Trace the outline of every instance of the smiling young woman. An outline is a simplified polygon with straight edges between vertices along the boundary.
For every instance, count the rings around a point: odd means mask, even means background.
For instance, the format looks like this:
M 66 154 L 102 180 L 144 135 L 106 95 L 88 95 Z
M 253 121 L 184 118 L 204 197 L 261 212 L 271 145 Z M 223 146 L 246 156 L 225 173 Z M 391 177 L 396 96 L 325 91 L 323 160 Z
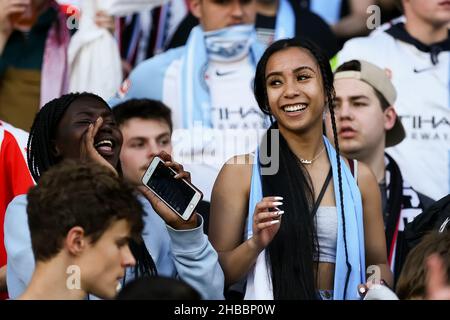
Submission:
M 274 175 L 263 174 L 265 168 L 258 149 L 254 154 L 236 157 L 222 168 L 214 186 L 211 206 L 210 229 L 210 238 L 219 255 L 227 286 L 247 277 L 245 297 L 251 299 L 358 299 L 357 286 L 366 281 L 365 265 L 377 265 L 382 278 L 390 282 L 391 276 L 387 261 L 378 187 L 371 171 L 365 165 L 359 164 L 357 182 L 353 176 L 346 159 L 340 157 L 338 141 L 334 139 L 335 148 L 323 134 L 323 117 L 325 111 L 330 110 L 333 118 L 333 128 L 336 133 L 332 102 L 334 98 L 333 75 L 327 59 L 314 45 L 303 39 L 287 39 L 275 42 L 266 51 L 257 66 L 254 87 L 255 96 L 261 110 L 272 118 L 273 123 L 266 136 L 271 136 L 271 130 L 278 130 L 280 139 L 273 144 L 264 139 L 259 149 L 271 155 L 277 153 L 279 157 L 279 169 Z M 248 158 L 253 159 L 253 164 L 243 161 Z

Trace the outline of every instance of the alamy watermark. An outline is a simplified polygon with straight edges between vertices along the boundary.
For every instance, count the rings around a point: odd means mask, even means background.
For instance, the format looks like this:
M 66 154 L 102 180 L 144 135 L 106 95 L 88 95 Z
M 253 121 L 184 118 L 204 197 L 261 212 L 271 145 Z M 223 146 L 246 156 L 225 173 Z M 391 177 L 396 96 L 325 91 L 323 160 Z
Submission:
M 68 6 L 66 10 L 66 15 L 67 13 L 68 17 L 66 21 L 66 25 L 69 30 L 74 30 L 79 28 L 80 14 L 80 12 L 76 7 L 72 6 Z
M 262 129 L 218 129 L 205 127 L 200 123 L 196 123 L 192 128 L 186 129 L 175 129 L 172 135 L 173 153 L 174 160 L 182 164 L 195 165 L 204 165 L 220 169 L 225 163 L 230 164 L 253 164 L 254 157 L 250 158 L 246 157 L 235 157 L 233 161 L 229 161 L 233 156 L 251 153 L 258 148 L 259 161 L 261 164 L 261 175 L 272 175 L 277 173 L 279 168 L 279 129 L 270 130 Z
M 72 290 L 80 290 L 81 288 L 81 270 L 79 266 L 75 265 L 71 265 L 67 267 L 66 272 L 69 275 L 66 280 L 66 285 L 67 289 Z
M 377 28 L 381 25 L 381 8 L 377 5 L 371 5 L 366 9 L 366 13 L 370 15 L 369 16 L 366 21 L 366 25 L 369 30 L 373 30 Z
M 381 268 L 377 265 L 371 265 L 367 267 L 366 275 L 367 273 L 368 275 L 366 283 L 374 285 L 376 284 L 380 284 L 382 279 L 381 274 Z

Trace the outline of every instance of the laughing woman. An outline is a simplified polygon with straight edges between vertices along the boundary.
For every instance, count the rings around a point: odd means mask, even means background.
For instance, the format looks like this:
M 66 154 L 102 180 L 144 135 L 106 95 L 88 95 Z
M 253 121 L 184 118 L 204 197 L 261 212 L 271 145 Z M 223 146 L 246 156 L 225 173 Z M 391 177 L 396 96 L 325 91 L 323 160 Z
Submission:
M 103 99 L 95 95 L 87 93 L 72 93 L 51 101 L 44 106 L 35 117 L 28 141 L 27 160 L 33 177 L 37 183 L 42 174 L 51 167 L 65 159 L 84 160 L 93 161 L 108 168 L 117 174 L 120 169 L 119 156 L 123 140 L 121 132 L 114 119 L 112 111 Z M 153 235 L 143 234 L 144 239 L 157 239 L 156 235 L 160 235 L 164 239 L 170 237 L 165 233 L 170 233 L 171 244 L 163 248 L 173 247 L 178 249 L 173 255 L 164 250 L 159 242 L 153 246 L 160 256 L 167 257 L 164 265 L 160 265 L 162 274 L 167 274 L 170 269 L 174 277 L 179 277 L 208 297 L 221 298 L 223 289 L 223 275 L 217 260 L 217 254 L 206 240 L 202 240 L 205 236 L 195 230 L 202 230 L 198 215 L 193 215 L 187 222 L 181 219 L 153 195 L 146 191 L 144 195 L 155 209 L 155 213 L 163 219 L 165 223 L 149 226 Z M 26 211 L 27 203 L 26 195 L 15 197 L 8 207 L 5 220 L 5 245 L 8 257 L 7 274 L 7 284 L 10 298 L 15 298 L 22 294 L 29 282 L 35 266 Z M 131 270 L 127 270 L 127 279 L 157 274 L 156 266 L 144 241 L 130 243 L 130 247 L 136 260 L 136 266 Z M 189 179 L 189 173 L 185 172 L 180 165 L 172 161 L 168 155 L 158 154 L 165 160 L 166 164 L 178 172 L 179 178 Z M 144 214 L 144 223 L 149 223 L 149 219 Z M 200 248 L 196 245 L 199 241 L 202 245 Z M 185 246 L 180 248 L 180 243 Z
M 122 143 L 122 135 L 115 122 L 111 110 L 103 99 L 93 94 L 85 93 L 64 95 L 47 103 L 37 114 L 31 128 L 28 143 L 27 154 L 28 166 L 35 181 L 38 182 L 42 174 L 50 168 L 65 159 L 76 159 L 93 161 L 110 169 L 117 174 L 116 170 L 119 166 L 119 155 Z M 9 297 L 13 299 L 22 294 L 30 281 L 35 267 L 35 263 L 31 245 L 31 241 L 26 210 L 27 204 L 27 195 L 21 195 L 13 199 L 7 209 L 5 219 L 5 245 L 8 259 L 7 270 L 7 284 Z M 139 248 L 143 245 L 133 242 L 129 244 L 137 263 L 136 268 L 149 275 L 156 273 L 153 260 L 146 251 Z
M 210 240 L 219 254 L 219 260 L 224 271 L 227 287 L 246 278 L 245 299 L 359 299 L 358 285 L 366 282 L 366 265 L 371 266 L 369 274 L 390 284 L 392 276 L 387 264 L 383 223 L 381 212 L 381 198 L 375 178 L 369 169 L 360 162 L 357 170 L 351 170 L 348 161 L 340 157 L 338 144 L 335 138 L 336 150 L 323 135 L 323 114 L 329 109 L 336 129 L 332 104 L 334 98 L 333 75 L 328 61 L 312 44 L 304 40 L 287 39 L 275 42 L 266 50 L 257 67 L 254 88 L 255 96 L 261 110 L 275 120 L 265 136 L 273 138 L 264 140 L 256 154 L 237 156 L 224 165 L 217 179 L 213 190 L 210 223 Z M 273 159 L 271 166 L 279 166 L 273 175 L 261 159 L 267 154 Z M 279 134 L 278 141 L 271 132 L 277 130 Z

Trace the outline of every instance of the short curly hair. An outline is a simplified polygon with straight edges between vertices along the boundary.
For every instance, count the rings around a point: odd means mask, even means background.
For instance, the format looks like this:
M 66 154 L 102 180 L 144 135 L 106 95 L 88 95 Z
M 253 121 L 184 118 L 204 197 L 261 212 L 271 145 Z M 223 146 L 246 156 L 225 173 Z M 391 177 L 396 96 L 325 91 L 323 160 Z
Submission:
M 115 175 L 107 168 L 93 163 L 82 163 L 71 160 L 64 161 L 57 165 L 53 166 L 43 174 L 37 185 L 29 190 L 27 211 L 33 251 L 36 261 L 47 261 L 59 253 L 62 248 L 64 240 L 70 229 L 76 226 L 82 227 L 92 243 L 98 241 L 105 231 L 110 227 L 113 222 L 124 219 L 129 223 L 132 238 L 139 237 L 143 229 L 143 216 L 144 212 L 142 206 L 135 196 L 133 187 Z

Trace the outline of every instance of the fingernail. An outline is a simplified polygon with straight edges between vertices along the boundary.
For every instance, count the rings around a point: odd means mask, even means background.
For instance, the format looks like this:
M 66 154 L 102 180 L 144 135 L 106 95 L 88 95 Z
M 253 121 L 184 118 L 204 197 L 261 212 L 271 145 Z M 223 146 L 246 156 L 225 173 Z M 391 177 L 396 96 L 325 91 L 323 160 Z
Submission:
M 280 206 L 284 204 L 281 202 L 273 202 L 272 205 L 275 206 Z
M 278 211 L 274 213 L 276 216 L 279 216 L 284 214 L 284 211 Z
M 270 221 L 270 225 L 272 225 L 280 223 L 280 220 L 272 220 L 274 221 Z
M 277 196 L 273 198 L 276 200 L 283 200 L 284 198 L 280 196 Z

